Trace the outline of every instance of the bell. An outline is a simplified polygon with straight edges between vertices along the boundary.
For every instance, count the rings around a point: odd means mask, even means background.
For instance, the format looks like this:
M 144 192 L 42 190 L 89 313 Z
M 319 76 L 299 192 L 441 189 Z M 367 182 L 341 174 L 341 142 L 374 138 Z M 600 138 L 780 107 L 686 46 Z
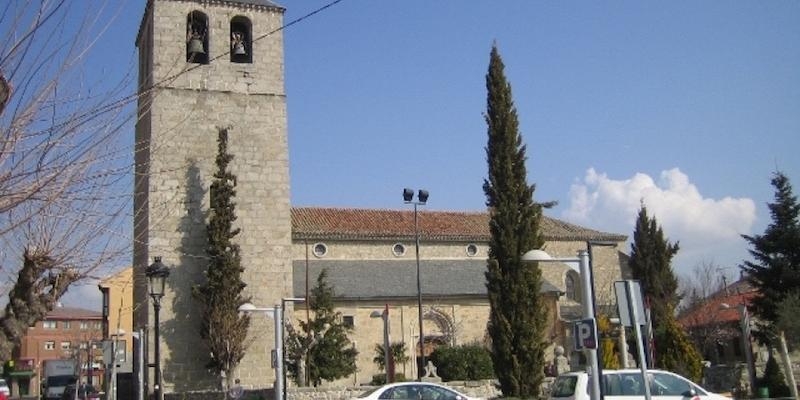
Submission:
M 234 44 L 234 49 L 233 54 L 236 55 L 246 55 L 246 51 L 244 46 L 243 43 L 239 42 L 238 42 Z
M 200 39 L 195 38 L 191 38 L 189 42 L 188 47 L 188 53 L 191 54 L 205 54 L 203 43 Z

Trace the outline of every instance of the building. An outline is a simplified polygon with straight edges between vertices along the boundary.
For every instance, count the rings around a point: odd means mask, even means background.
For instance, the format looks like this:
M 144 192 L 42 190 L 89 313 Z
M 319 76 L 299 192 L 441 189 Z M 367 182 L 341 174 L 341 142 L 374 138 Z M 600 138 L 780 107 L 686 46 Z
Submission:
M 14 354 L 14 368 L 11 374 L 12 380 L 10 384 L 13 396 L 40 395 L 43 361 L 57 359 L 71 359 L 80 365 L 80 381 L 100 385 L 103 379 L 102 326 L 102 318 L 100 312 L 70 307 L 63 307 L 59 305 L 33 326 L 29 328 L 27 334 L 22 338 L 18 354 Z
M 368 318 L 372 311 L 389 306 L 394 337 L 414 343 L 416 291 L 412 284 L 416 269 L 411 212 L 378 210 L 290 209 L 288 151 L 283 73 L 282 8 L 267 0 L 148 0 L 135 43 L 139 50 L 139 116 L 136 128 L 136 175 L 134 199 L 133 330 L 146 330 L 148 362 L 161 365 L 165 392 L 180 392 L 220 388 L 220 380 L 205 369 L 206 355 L 199 333 L 200 310 L 192 297 L 192 288 L 202 282 L 205 263 L 205 225 L 209 207 L 208 192 L 215 168 L 219 130 L 227 130 L 229 153 L 235 156 L 229 167 L 237 177 L 236 213 L 240 251 L 248 295 L 257 306 L 281 305 L 284 298 L 305 296 L 307 278 L 328 267 L 339 294 L 338 306 L 344 318 L 356 328 L 356 343 L 362 354 L 359 364 L 362 376 L 353 377 L 353 384 L 370 380 L 371 348 L 382 336 L 379 320 Z M 424 308 L 424 352 L 439 343 L 460 343 L 483 340 L 488 307 L 482 273 L 488 236 L 487 213 L 421 212 L 420 221 Z M 597 232 L 547 218 L 545 225 L 548 252 L 555 256 L 574 257 L 578 250 L 586 250 L 586 240 L 612 241 L 615 246 L 595 250 L 595 275 L 600 294 L 610 293 L 611 282 L 624 275 L 621 248 L 626 236 Z M 243 386 L 270 387 L 274 376 L 267 350 L 272 347 L 275 323 L 267 318 L 253 318 L 249 338 L 254 340 L 236 372 Z M 551 299 L 553 338 L 565 337 L 562 310 L 575 309 L 580 294 L 578 275 L 570 266 L 556 263 L 545 268 L 543 290 Z M 161 307 L 160 342 L 154 343 L 154 309 L 149 298 L 144 271 L 157 255 L 171 270 Z M 303 304 L 286 303 L 286 315 L 304 318 Z M 412 375 L 417 367 L 406 364 L 405 373 Z M 160 360 L 155 360 L 155 345 L 161 349 Z M 146 379 L 153 382 L 152 368 Z
M 124 355 L 120 356 L 124 359 L 118 372 L 132 372 L 133 352 L 133 310 L 137 307 L 133 302 L 133 267 L 128 267 L 100 281 L 98 287 L 102 295 L 102 337 L 108 341 L 116 341 L 118 348 L 124 350 Z
M 405 342 L 411 361 L 395 368 L 409 377 L 417 376 L 416 359 L 420 356 L 414 222 L 413 211 L 327 208 L 292 208 L 293 264 L 293 296 L 305 299 L 321 270 L 327 269 L 329 282 L 336 292 L 337 310 L 342 313 L 343 321 L 354 328 L 352 338 L 359 353 L 357 375 L 344 380 L 357 384 L 369 383 L 378 370 L 373 361 L 375 345 L 383 342 L 383 319 L 370 317 L 371 313 L 388 307 L 392 342 Z M 420 211 L 418 217 L 420 240 L 420 271 L 423 306 L 423 331 L 426 357 L 439 344 L 487 343 L 486 326 L 489 310 L 485 281 L 489 234 L 489 215 L 485 212 Z M 613 242 L 614 246 L 593 248 L 593 256 L 598 302 L 613 301 L 613 281 L 627 277 L 627 257 L 621 252 L 626 236 L 595 231 L 547 217 L 541 221 L 547 251 L 554 257 L 572 258 L 581 250 L 586 250 L 587 241 Z M 548 329 L 551 348 L 547 355 L 552 356 L 552 346 L 561 345 L 571 352 L 571 321 L 580 319 L 579 304 L 580 282 L 574 267 L 561 263 L 540 263 L 545 281 L 541 290 L 548 299 L 551 321 Z M 295 305 L 294 321 L 306 320 L 305 303 Z
M 237 225 L 242 231 L 240 247 L 243 264 L 254 266 L 245 275 L 255 304 L 274 304 L 291 295 L 291 232 L 288 149 L 283 63 L 283 8 L 265 0 L 148 0 L 136 40 L 139 55 L 139 116 L 136 127 L 134 218 L 134 302 L 144 305 L 134 310 L 134 330 L 153 326 L 153 308 L 148 295 L 144 269 L 159 255 L 171 269 L 167 290 L 161 304 L 161 361 L 165 392 L 219 388 L 219 380 L 206 370 L 206 353 L 199 335 L 199 308 L 190 295 L 192 287 L 202 281 L 204 264 L 205 218 L 208 208 L 208 188 L 213 177 L 219 129 L 228 129 L 230 153 L 236 155 L 230 166 L 237 177 Z M 241 362 L 242 385 L 265 386 L 272 371 L 268 353 L 251 350 Z M 257 317 L 252 325 L 253 349 L 264 349 L 272 344 L 273 325 Z M 155 362 L 153 334 L 148 332 L 148 360 Z

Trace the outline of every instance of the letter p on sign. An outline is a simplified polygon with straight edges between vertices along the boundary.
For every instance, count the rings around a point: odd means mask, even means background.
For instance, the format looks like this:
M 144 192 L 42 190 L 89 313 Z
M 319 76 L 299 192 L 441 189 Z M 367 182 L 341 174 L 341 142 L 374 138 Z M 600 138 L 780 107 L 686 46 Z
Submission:
M 597 342 L 595 334 L 596 331 L 594 319 L 585 319 L 575 323 L 574 328 L 575 348 L 576 350 L 595 349 L 597 348 Z

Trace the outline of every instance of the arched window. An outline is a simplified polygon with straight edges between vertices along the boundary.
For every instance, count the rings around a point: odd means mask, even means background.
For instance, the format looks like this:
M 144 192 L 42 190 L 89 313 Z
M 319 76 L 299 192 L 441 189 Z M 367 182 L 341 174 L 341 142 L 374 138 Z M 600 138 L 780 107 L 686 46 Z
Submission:
M 248 18 L 241 16 L 236 16 L 231 19 L 230 24 L 230 61 L 236 63 L 252 63 L 252 26 L 251 22 Z
M 208 64 L 209 60 L 208 52 L 209 48 L 209 30 L 208 17 L 203 13 L 199 11 L 193 11 L 187 15 L 186 36 L 186 61 L 191 63 Z
M 565 287 L 566 297 L 571 300 L 578 302 L 580 302 L 580 286 L 578 274 L 573 271 L 567 271 L 565 278 Z

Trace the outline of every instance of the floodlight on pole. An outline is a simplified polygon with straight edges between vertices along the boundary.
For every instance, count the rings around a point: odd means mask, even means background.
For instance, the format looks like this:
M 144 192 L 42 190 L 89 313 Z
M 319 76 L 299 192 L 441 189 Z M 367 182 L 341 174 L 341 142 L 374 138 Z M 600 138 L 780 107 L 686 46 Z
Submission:
M 414 201 L 414 189 L 404 188 L 403 193 L 403 199 L 406 204 L 413 204 L 414 208 L 414 223 L 415 243 L 416 265 L 416 277 L 417 291 L 418 313 L 419 335 L 419 349 L 421 362 L 418 362 L 417 369 L 418 380 L 422 380 L 421 366 L 425 366 L 425 350 L 423 328 L 422 290 L 421 288 L 420 257 L 419 253 L 420 247 L 420 242 L 418 222 L 418 205 L 425 205 L 430 193 L 426 190 L 418 190 L 417 195 L 417 201 Z

